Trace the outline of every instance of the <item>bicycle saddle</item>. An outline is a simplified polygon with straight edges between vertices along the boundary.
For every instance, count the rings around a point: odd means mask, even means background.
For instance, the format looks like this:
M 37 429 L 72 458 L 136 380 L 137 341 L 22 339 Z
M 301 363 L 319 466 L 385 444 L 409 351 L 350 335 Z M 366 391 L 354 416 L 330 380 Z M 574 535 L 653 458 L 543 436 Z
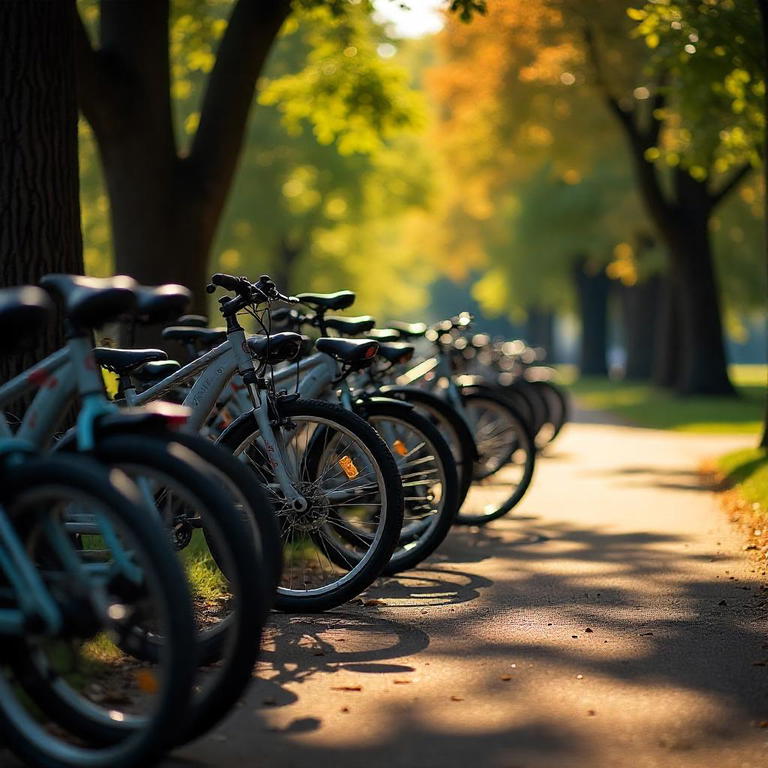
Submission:
M 330 316 L 324 319 L 327 327 L 345 335 L 350 335 L 354 336 L 366 333 L 374 327 L 375 323 L 375 319 L 370 316 L 346 317 Z
M 131 372 L 131 377 L 145 384 L 153 384 L 169 376 L 177 371 L 181 367 L 179 362 L 172 360 L 161 360 L 146 363 L 137 369 Z
M 136 290 L 138 286 L 132 278 L 125 276 L 117 276 L 110 278 L 94 278 L 77 275 L 59 274 L 48 274 L 41 278 L 40 285 L 49 293 L 61 301 L 70 320 L 76 327 L 87 328 L 99 327 L 135 309 L 137 302 Z
M 374 339 L 380 342 L 392 342 L 400 340 L 401 336 L 400 332 L 392 328 L 375 328 L 366 334 L 367 337 Z
M 180 285 L 172 284 L 166 284 L 155 287 L 140 286 L 136 289 L 137 299 L 136 313 L 141 321 L 149 324 L 173 321 L 187 306 L 191 298 L 190 290 Z
M 362 339 L 348 339 L 321 337 L 314 342 L 317 350 L 329 355 L 335 359 L 354 367 L 361 367 L 369 365 L 375 357 L 380 346 L 377 341 Z
M 413 356 L 415 349 L 413 346 L 402 343 L 380 343 L 378 352 L 379 356 L 392 364 L 401 364 L 409 361 Z
M 166 360 L 168 355 L 163 351 L 158 349 L 144 349 L 140 350 L 118 349 L 97 346 L 94 350 L 95 361 L 101 366 L 120 375 L 131 374 L 138 368 L 148 362 Z
M 162 330 L 162 337 L 166 339 L 178 341 L 182 343 L 200 343 L 204 345 L 214 346 L 221 343 L 227 339 L 226 329 L 217 329 L 181 326 L 171 326 Z
M 280 332 L 266 336 L 252 336 L 247 339 L 248 346 L 255 357 L 264 362 L 275 364 L 285 361 L 295 359 L 301 350 L 303 342 L 301 335 L 293 332 Z
M 424 336 L 428 330 L 428 326 L 423 323 L 408 323 L 397 321 L 390 322 L 391 327 L 399 332 L 402 338 L 415 338 Z
M 0 352 L 7 353 L 22 351 L 33 346 L 35 340 L 45 330 L 51 307 L 50 301 L 44 291 L 34 286 L 27 286 L 0 290 Z
M 191 314 L 186 314 L 177 318 L 174 323 L 175 326 L 182 326 L 203 328 L 207 328 L 209 324 L 209 321 L 207 316 Z
M 355 302 L 356 294 L 351 291 L 346 290 L 328 294 L 310 293 L 302 293 L 297 295 L 299 302 L 321 310 L 342 310 L 351 306 Z

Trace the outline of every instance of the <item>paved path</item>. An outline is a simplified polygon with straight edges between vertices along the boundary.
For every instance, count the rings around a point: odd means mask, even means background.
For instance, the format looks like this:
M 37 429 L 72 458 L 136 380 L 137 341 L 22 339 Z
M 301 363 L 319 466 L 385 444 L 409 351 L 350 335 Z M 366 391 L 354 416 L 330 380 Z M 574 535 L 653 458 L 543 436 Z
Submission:
M 695 471 L 702 458 L 750 443 L 746 438 L 690 436 L 592 423 L 572 425 L 557 445 L 556 453 L 540 464 L 534 488 L 514 516 L 480 530 L 453 532 L 443 551 L 422 570 L 384 583 L 369 593 L 384 602 L 375 606 L 354 605 L 324 616 L 276 617 L 258 682 L 237 711 L 215 734 L 177 753 L 174 763 L 225 768 L 327 766 L 338 768 L 570 768 L 669 767 L 765 768 L 768 764 L 768 729 L 755 726 L 768 718 L 768 666 L 752 666 L 768 659 L 768 609 L 739 535 L 732 530 L 711 493 L 700 487 Z

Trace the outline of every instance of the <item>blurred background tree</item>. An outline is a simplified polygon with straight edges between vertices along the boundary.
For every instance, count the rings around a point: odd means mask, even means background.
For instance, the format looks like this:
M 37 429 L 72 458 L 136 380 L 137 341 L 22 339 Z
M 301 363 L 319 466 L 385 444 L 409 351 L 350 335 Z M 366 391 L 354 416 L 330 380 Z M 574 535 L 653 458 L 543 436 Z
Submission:
M 101 175 L 97 145 L 118 141 L 112 134 L 80 126 L 85 256 L 91 271 L 148 269 L 144 279 L 180 279 L 199 288 L 211 268 L 254 274 L 271 270 L 290 290 L 352 288 L 360 293 L 359 309 L 387 316 L 437 317 L 469 307 L 484 315 L 484 323 L 496 334 L 520 333 L 579 363 L 584 374 L 616 373 L 670 387 L 680 393 L 731 393 L 726 347 L 757 359 L 755 313 L 764 317 L 766 274 L 762 227 L 765 196 L 758 168 L 764 153 L 764 50 L 757 2 L 686 0 L 608 3 L 597 0 L 496 0 L 488 5 L 431 1 L 414 5 L 411 16 L 421 18 L 427 5 L 444 11 L 430 22 L 430 32 L 406 40 L 408 21 L 393 26 L 394 0 L 287 3 L 264 37 L 253 32 L 266 18 L 243 20 L 255 7 L 244 0 L 179 0 L 160 4 L 169 12 L 166 64 L 156 39 L 155 80 L 168 87 L 161 118 L 140 141 L 120 122 L 121 151 L 144 157 L 136 141 L 157 142 L 171 115 L 173 195 L 147 162 L 127 162 L 150 216 L 132 210 L 133 240 L 123 238 L 115 225 L 119 201 Z M 209 100 L 237 25 L 251 23 L 248 52 L 249 83 L 238 85 L 241 132 L 216 149 L 229 159 L 201 174 L 185 175 L 200 157 Z M 124 65 L 120 46 L 107 33 L 114 0 L 81 0 L 80 9 L 96 60 L 115 77 Z M 201 215 L 188 200 L 202 191 L 218 198 Z M 165 230 L 157 240 L 151 236 L 153 213 Z M 242 105 L 256 93 L 248 122 Z

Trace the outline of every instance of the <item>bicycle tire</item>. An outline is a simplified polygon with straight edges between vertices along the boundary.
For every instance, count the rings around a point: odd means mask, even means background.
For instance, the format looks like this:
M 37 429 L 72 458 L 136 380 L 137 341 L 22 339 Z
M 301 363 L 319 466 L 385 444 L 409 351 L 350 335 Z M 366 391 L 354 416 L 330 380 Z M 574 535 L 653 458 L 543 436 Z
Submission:
M 144 507 L 137 489 L 121 472 L 106 473 L 102 466 L 85 457 L 50 456 L 17 466 L 2 479 L 2 502 L 7 505 L 29 493 L 42 493 L 48 483 L 54 488 L 73 490 L 91 497 L 107 506 L 130 535 L 133 545 L 147 554 L 138 562 L 146 562 L 154 573 L 153 583 L 159 587 L 169 620 L 165 626 L 167 647 L 172 649 L 165 682 L 153 718 L 137 727 L 127 722 L 120 728 L 112 718 L 111 737 L 83 747 L 71 742 L 54 746 L 55 733 L 46 727 L 35 733 L 34 725 L 21 723 L 18 707 L 12 712 L 12 689 L 0 692 L 0 741 L 27 763 L 42 768 L 131 768 L 152 763 L 175 739 L 184 721 L 178 714 L 185 711 L 190 696 L 195 667 L 194 635 L 191 606 L 185 576 L 171 550 L 159 521 Z M 95 714 L 83 718 L 54 688 L 60 684 L 50 670 L 39 670 L 26 646 L 28 641 L 4 638 L 2 663 L 11 665 L 18 674 L 18 681 L 26 694 L 46 716 L 63 727 L 70 727 L 75 733 L 92 732 Z
M 274 416 L 279 419 L 316 418 L 341 427 L 347 434 L 359 438 L 381 473 L 385 497 L 384 510 L 385 517 L 373 552 L 333 586 L 320 589 L 296 590 L 279 587 L 274 606 L 281 611 L 319 612 L 336 607 L 352 599 L 369 587 L 382 572 L 392 555 L 397 544 L 403 521 L 403 492 L 398 470 L 390 451 L 373 428 L 357 415 L 337 405 L 316 400 L 300 399 L 278 399 L 274 405 Z M 256 442 L 259 430 L 253 411 L 241 416 L 226 429 L 219 439 L 219 444 L 237 455 Z M 253 469 L 263 472 L 270 472 L 266 461 L 264 465 Z
M 383 387 L 381 391 L 385 396 L 397 398 L 414 405 L 417 410 L 431 420 L 448 440 L 456 463 L 459 477 L 458 504 L 460 509 L 472 485 L 474 464 L 477 457 L 477 451 L 474 438 L 466 422 L 451 404 L 428 391 L 412 387 L 396 387 Z
M 515 432 L 516 440 L 497 472 L 516 454 L 523 452 L 522 474 L 518 483 L 506 499 L 498 505 L 485 507 L 482 514 L 460 511 L 455 522 L 464 525 L 482 525 L 505 515 L 520 502 L 530 486 L 534 473 L 536 454 L 534 441 L 524 422 L 510 404 L 502 397 L 491 390 L 484 390 L 467 393 L 462 392 L 462 400 L 467 403 L 486 401 L 493 403 L 493 407 L 504 414 L 504 418 Z M 495 472 L 483 476 L 490 477 Z
M 373 399 L 356 405 L 356 412 L 381 433 L 377 426 L 382 420 L 399 421 L 421 436 L 423 440 L 429 443 L 442 470 L 443 475 L 442 494 L 442 507 L 429 525 L 419 525 L 408 540 L 401 535 L 399 545 L 381 573 L 391 575 L 416 567 L 435 551 L 445 539 L 455 520 L 458 510 L 458 479 L 456 466 L 449 446 L 436 427 L 426 418 L 405 403 Z M 412 487 L 407 477 L 401 473 L 404 489 Z M 405 491 L 405 506 L 407 519 L 409 506 L 408 501 L 410 491 Z
M 185 726 L 177 742 L 182 743 L 199 737 L 222 719 L 240 698 L 252 679 L 252 671 L 260 650 L 261 634 L 269 608 L 264 587 L 272 579 L 255 545 L 253 533 L 245 527 L 239 513 L 225 496 L 219 493 L 206 465 L 199 457 L 180 443 L 143 435 L 115 434 L 99 440 L 93 452 L 95 459 L 110 466 L 156 469 L 174 479 L 201 501 L 206 511 L 206 525 L 219 530 L 218 538 L 229 552 L 227 560 L 232 570 L 226 573 L 237 602 L 232 621 L 222 621 L 219 632 L 212 632 L 202 638 L 197 634 L 198 664 L 205 665 L 217 662 L 215 681 L 204 690 L 197 691 L 190 702 L 185 720 Z M 150 660 L 159 648 L 149 641 L 140 652 Z

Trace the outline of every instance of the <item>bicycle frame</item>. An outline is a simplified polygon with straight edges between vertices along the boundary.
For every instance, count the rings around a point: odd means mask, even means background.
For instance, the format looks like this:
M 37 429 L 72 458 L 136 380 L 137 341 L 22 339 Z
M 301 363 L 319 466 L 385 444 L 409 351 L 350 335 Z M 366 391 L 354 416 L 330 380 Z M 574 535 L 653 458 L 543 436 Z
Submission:
M 422 380 L 431 372 L 435 373 L 435 382 L 443 379 L 446 383 L 445 398 L 454 409 L 458 412 L 472 429 L 473 425 L 469 422 L 460 393 L 459 387 L 455 383 L 448 359 L 442 351 L 438 351 L 437 356 L 429 358 L 405 372 L 395 380 L 398 385 L 406 386 Z
M 257 383 L 256 368 L 248 347 L 245 332 L 234 320 L 228 329 L 227 340 L 141 393 L 136 393 L 132 387 L 126 388 L 126 403 L 140 406 L 162 397 L 175 388 L 198 376 L 182 403 L 191 409 L 192 415 L 185 427 L 188 432 L 198 433 L 202 430 L 220 395 L 235 374 L 239 373 L 243 377 L 249 396 L 253 414 L 260 431 L 262 445 L 273 468 L 276 479 L 285 497 L 299 508 L 306 504 L 306 499 L 294 488 L 269 417 L 269 410 L 262 396 L 262 390 Z

